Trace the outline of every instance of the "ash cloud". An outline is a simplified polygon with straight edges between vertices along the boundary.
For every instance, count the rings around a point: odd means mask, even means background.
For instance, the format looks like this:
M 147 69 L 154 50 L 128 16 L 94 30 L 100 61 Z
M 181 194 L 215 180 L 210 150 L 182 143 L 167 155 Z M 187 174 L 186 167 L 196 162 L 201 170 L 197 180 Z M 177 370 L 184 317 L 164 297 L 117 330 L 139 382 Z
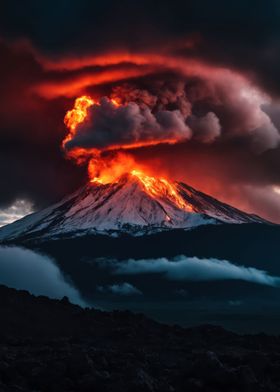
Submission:
M 259 153 L 279 147 L 280 138 L 279 131 L 268 114 L 264 109 L 265 105 L 268 109 L 271 103 L 271 98 L 266 94 L 251 83 L 250 80 L 230 72 L 225 72 L 218 76 L 216 75 L 212 78 L 202 80 L 198 85 L 193 87 L 191 93 L 193 96 L 193 104 L 197 103 L 201 105 L 203 102 L 207 102 L 209 106 L 213 108 L 214 113 L 218 116 L 224 134 L 226 138 L 237 139 L 247 138 L 249 145 Z
M 221 127 L 220 122 L 217 116 L 212 112 L 208 112 L 207 114 L 201 117 L 193 116 L 189 119 L 189 124 L 194 134 L 194 139 L 206 143 L 210 143 L 212 142 L 221 135 Z
M 130 102 L 123 106 L 116 106 L 105 97 L 100 100 L 100 105 L 94 105 L 88 109 L 88 113 L 87 120 L 78 126 L 77 132 L 73 139 L 66 144 L 66 149 L 71 149 L 77 147 L 81 147 L 85 149 L 97 148 L 98 149 L 104 149 L 116 146 L 124 146 L 139 143 L 159 142 L 169 140 L 181 141 L 189 139 L 191 135 L 191 131 L 185 122 L 185 119 L 179 110 L 170 111 L 164 110 L 158 111 L 154 115 L 148 107 L 141 107 L 134 102 Z
M 227 70 L 221 70 L 218 76 L 211 67 L 207 76 L 204 69 L 196 71 L 196 80 L 192 80 L 191 72 L 183 76 L 178 75 L 169 81 L 155 80 L 150 80 L 145 89 L 127 84 L 114 88 L 111 96 L 123 102 L 120 106 L 116 106 L 106 97 L 101 98 L 99 105 L 94 105 L 88 109 L 88 115 L 86 120 L 78 126 L 75 136 L 65 145 L 68 150 L 77 147 L 88 149 L 96 148 L 102 150 L 125 147 L 135 144 L 163 143 L 170 140 L 174 144 L 192 139 L 200 143 L 213 143 L 219 139 L 223 142 L 240 140 L 256 153 L 260 154 L 268 150 L 278 148 L 280 141 L 280 137 L 277 125 L 269 115 L 270 111 L 271 98 L 250 83 L 247 79 Z M 273 118 L 277 118 L 274 107 Z
M 259 270 L 255 268 L 236 265 L 226 260 L 210 259 L 200 259 L 196 257 L 189 257 L 181 255 L 171 260 L 166 258 L 136 260 L 132 259 L 120 262 L 114 261 L 109 262 L 110 267 L 112 268 L 115 274 L 120 275 L 156 274 L 158 274 L 169 280 L 182 281 L 204 281 L 227 280 L 241 280 L 274 287 L 280 287 L 280 277 L 272 276 L 265 271 Z

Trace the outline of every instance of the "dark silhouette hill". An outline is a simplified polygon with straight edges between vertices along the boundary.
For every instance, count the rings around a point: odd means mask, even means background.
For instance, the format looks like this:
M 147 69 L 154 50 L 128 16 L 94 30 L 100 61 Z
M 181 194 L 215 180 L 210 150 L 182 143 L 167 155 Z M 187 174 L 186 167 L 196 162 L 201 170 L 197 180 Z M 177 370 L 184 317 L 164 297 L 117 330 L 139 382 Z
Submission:
M 215 326 L 203 326 L 186 329 L 176 326 L 163 325 L 149 319 L 142 315 L 129 312 L 104 312 L 92 309 L 83 309 L 69 303 L 66 297 L 61 300 L 51 300 L 45 297 L 35 297 L 24 291 L 20 291 L 0 286 L 0 391 L 44 391 L 48 392 L 57 391 L 179 391 L 280 391 L 280 340 L 278 336 L 256 335 L 238 335 Z

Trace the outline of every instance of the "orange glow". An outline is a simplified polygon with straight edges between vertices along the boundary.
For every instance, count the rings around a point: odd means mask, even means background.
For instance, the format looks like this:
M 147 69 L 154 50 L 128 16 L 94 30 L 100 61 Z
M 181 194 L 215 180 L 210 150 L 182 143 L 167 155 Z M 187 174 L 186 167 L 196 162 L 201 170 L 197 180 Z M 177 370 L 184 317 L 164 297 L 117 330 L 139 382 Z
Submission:
M 64 118 L 64 122 L 66 126 L 67 126 L 69 130 L 69 134 L 67 135 L 63 141 L 63 146 L 75 135 L 76 129 L 78 124 L 82 123 L 85 119 L 87 115 L 87 111 L 89 107 L 96 103 L 95 102 L 91 97 L 87 96 L 81 96 L 75 100 L 74 107 L 74 108 L 68 111 L 67 112 Z
M 120 100 L 117 98 L 111 98 L 111 102 L 115 105 L 114 106 L 118 107 L 121 106 Z
M 166 197 L 172 201 L 181 209 L 183 209 L 189 212 L 193 210 L 191 206 L 183 199 L 177 191 L 175 186 L 166 179 L 164 178 L 160 178 L 152 177 L 147 175 L 143 172 L 138 170 L 132 170 L 131 173 L 132 175 L 137 177 L 142 183 L 149 194 L 153 197 L 159 198 L 162 196 Z
M 136 66 L 132 68 L 124 67 L 120 69 L 110 70 L 101 70 L 97 73 L 91 73 L 73 76 L 70 80 L 69 78 L 52 81 L 45 81 L 34 87 L 34 91 L 41 96 L 47 99 L 50 99 L 61 96 L 68 97 L 73 97 L 84 92 L 87 87 L 91 87 L 113 82 L 147 75 L 147 74 L 151 73 L 150 65 L 147 65 L 142 67 Z
M 99 102 L 94 100 L 89 96 L 84 95 L 80 97 L 76 98 L 73 109 L 69 110 L 66 114 L 64 118 L 64 122 L 69 130 L 69 132 L 64 139 L 62 144 L 63 148 L 67 142 L 71 140 L 75 136 L 77 127 L 80 124 L 86 120 L 88 108 L 94 105 L 99 105 Z M 81 148 L 75 148 L 74 150 L 68 153 L 69 157 L 77 159 L 81 156 L 87 156 L 91 155 L 91 152 Z M 120 106 L 119 100 L 117 98 L 113 99 L 110 99 L 111 103 L 116 107 Z M 95 149 L 91 149 L 95 153 Z
M 114 158 L 103 159 L 97 158 L 92 158 L 89 163 L 88 170 L 91 183 L 105 185 L 111 183 L 117 183 L 122 175 L 130 174 L 138 179 L 143 185 L 145 191 L 153 198 L 159 198 L 163 197 L 168 199 L 179 208 L 189 212 L 193 211 L 192 206 L 187 203 L 180 195 L 173 184 L 163 177 L 159 178 L 148 175 L 143 171 L 147 169 L 137 165 L 131 156 L 119 152 Z
M 74 57 L 57 59 L 53 61 L 38 54 L 35 56 L 45 69 L 65 73 L 65 78 L 60 80 L 54 79 L 50 79 L 35 86 L 34 89 L 38 94 L 46 98 L 52 98 L 60 96 L 72 97 L 84 92 L 86 88 L 118 81 L 127 81 L 136 77 L 141 77 L 163 71 L 168 70 L 179 73 L 187 77 L 196 77 L 205 78 L 208 80 L 219 80 L 224 77 L 229 77 L 233 78 L 241 83 L 247 83 L 247 76 L 222 66 L 217 66 L 210 63 L 200 61 L 196 58 L 182 56 L 174 53 L 174 47 L 170 50 L 164 50 L 158 53 L 129 53 L 125 51 L 117 53 L 109 52 L 103 54 L 99 56 Z M 101 70 L 84 72 L 87 67 L 97 67 Z M 70 78 L 66 73 L 70 71 L 76 71 Z M 112 66 L 114 69 L 107 69 Z
M 75 100 L 74 108 L 73 109 L 68 111 L 65 116 L 64 121 L 68 128 L 74 130 L 79 123 L 83 122 L 87 114 L 87 109 L 95 103 L 93 99 L 90 98 L 92 97 L 86 96 L 81 96 Z
M 88 165 L 88 172 L 90 180 L 93 184 L 97 182 L 101 184 L 105 184 L 115 182 L 118 178 L 124 174 L 131 172 L 133 168 L 137 167 L 135 162 L 133 158 L 129 155 L 121 153 L 118 153 L 112 157 L 105 158 L 98 156 L 91 158 Z
M 117 145 L 117 144 L 107 147 L 106 146 L 106 151 L 122 149 L 123 150 L 137 149 L 138 148 L 151 146 L 155 146 L 159 144 L 170 144 L 170 145 L 179 143 L 179 141 L 175 139 L 156 139 L 152 140 L 147 140 L 139 142 L 133 142 L 129 144 Z
M 116 65 L 122 63 L 133 63 L 139 65 L 155 62 L 160 62 L 163 57 L 171 56 L 169 55 L 175 53 L 173 52 L 195 47 L 201 40 L 201 36 L 195 35 L 181 38 L 171 42 L 167 42 L 163 45 L 160 45 L 158 54 L 141 52 L 135 52 L 124 50 L 104 52 L 105 53 L 85 56 L 73 57 L 74 56 L 53 59 L 48 57 L 37 51 L 29 44 L 29 49 L 45 70 L 75 70 L 90 66 L 101 66 Z

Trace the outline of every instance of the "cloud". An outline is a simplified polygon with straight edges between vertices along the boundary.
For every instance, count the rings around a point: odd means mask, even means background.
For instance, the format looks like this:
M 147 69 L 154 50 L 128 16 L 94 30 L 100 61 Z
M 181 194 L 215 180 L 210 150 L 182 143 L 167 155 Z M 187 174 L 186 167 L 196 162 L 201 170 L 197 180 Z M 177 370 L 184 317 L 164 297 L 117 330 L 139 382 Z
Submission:
M 185 81 L 180 78 L 167 78 L 167 80 L 154 80 L 150 78 L 148 83 L 144 86 L 141 87 L 141 82 L 129 83 L 121 83 L 117 86 L 113 88 L 110 97 L 119 101 L 124 104 L 124 103 L 135 102 L 142 108 L 146 106 L 153 110 L 157 111 L 171 107 L 180 111 L 186 119 L 191 113 L 192 108 L 190 102 L 187 97 Z
M 242 305 L 243 302 L 239 300 L 229 300 L 228 303 L 229 305 L 234 307 Z
M 221 132 L 221 127 L 220 122 L 217 116 L 212 112 L 208 112 L 207 114 L 201 117 L 193 116 L 189 119 L 189 124 L 194 134 L 194 139 L 202 142 L 207 143 L 213 142 L 216 138 L 220 136 Z
M 6 225 L 15 221 L 33 212 L 33 207 L 31 203 L 25 200 L 16 200 L 12 205 L 7 208 L 3 209 L 0 209 L 0 227 Z
M 193 86 L 189 94 L 189 98 L 194 109 L 198 105 L 204 105 L 215 114 L 219 121 L 221 127 L 220 132 L 225 138 L 234 140 L 243 139 L 248 141 L 248 145 L 259 153 L 279 146 L 280 136 L 277 128 L 264 108 L 268 108 L 272 101 L 271 97 L 263 91 L 248 78 L 230 70 L 221 69 L 220 72 L 214 67 L 208 70 L 208 75 L 204 75 L 203 70 L 197 74 L 199 81 Z M 208 125 L 214 122 L 212 114 L 208 121 Z M 195 128 L 197 124 L 193 121 Z
M 53 298 L 61 299 L 63 296 L 67 296 L 71 302 L 84 306 L 86 305 L 79 295 L 78 291 L 67 282 L 65 280 L 57 266 L 53 263 L 51 259 L 47 257 L 29 250 L 17 247 L 0 247 L 0 284 L 3 284 L 13 288 L 26 290 L 35 295 L 44 295 Z
M 155 274 L 159 274 L 167 279 L 177 281 L 200 281 L 223 280 L 242 280 L 275 287 L 280 287 L 280 277 L 270 276 L 267 272 L 250 267 L 236 265 L 226 260 L 210 259 L 201 259 L 194 257 L 188 257 L 181 255 L 171 260 L 166 258 L 136 260 L 132 259 L 120 262 L 114 261 L 109 262 L 110 267 L 112 268 L 115 274 L 122 275 Z
M 126 282 L 117 284 L 115 284 L 104 286 L 97 286 L 97 290 L 100 292 L 105 293 L 111 293 L 117 295 L 125 296 L 136 295 L 141 295 L 142 293 L 141 291 L 131 284 Z
M 104 96 L 100 101 L 100 105 L 94 105 L 89 108 L 86 120 L 78 126 L 77 130 L 72 140 L 66 143 L 66 149 L 71 150 L 72 148 L 79 147 L 85 149 L 104 149 L 137 144 L 138 145 L 149 143 L 158 143 L 171 140 L 175 142 L 190 139 L 191 132 L 185 121 L 183 114 L 178 110 L 171 111 L 165 110 L 160 110 L 153 114 L 148 106 L 140 107 L 136 102 L 130 102 L 124 105 L 116 106 Z

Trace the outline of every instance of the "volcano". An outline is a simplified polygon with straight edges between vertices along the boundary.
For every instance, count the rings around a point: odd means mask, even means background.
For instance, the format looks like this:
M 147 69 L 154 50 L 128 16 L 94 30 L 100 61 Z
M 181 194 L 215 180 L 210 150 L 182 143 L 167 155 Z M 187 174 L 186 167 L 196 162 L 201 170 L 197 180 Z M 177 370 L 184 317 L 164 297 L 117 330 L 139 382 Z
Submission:
M 30 239 L 36 240 L 87 235 L 97 233 L 103 233 L 116 236 L 121 233 L 128 233 L 132 235 L 142 235 L 165 230 L 178 229 L 191 229 L 198 226 L 228 223 L 240 224 L 245 223 L 256 223 L 266 222 L 259 217 L 243 212 L 219 201 L 181 182 L 171 182 L 161 178 L 150 177 L 140 172 L 134 171 L 123 175 L 111 183 L 103 184 L 97 181 L 91 182 L 65 198 L 61 201 L 41 211 L 34 213 L 0 229 L 0 241 L 5 241 Z

